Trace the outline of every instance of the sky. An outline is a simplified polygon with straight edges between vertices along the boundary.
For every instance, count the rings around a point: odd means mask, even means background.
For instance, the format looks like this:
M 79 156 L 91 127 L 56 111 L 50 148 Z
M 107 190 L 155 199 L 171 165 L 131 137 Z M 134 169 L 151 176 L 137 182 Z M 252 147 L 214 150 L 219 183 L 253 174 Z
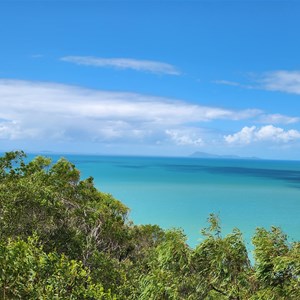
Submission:
M 138 1 L 22 0 L 0 0 L 0 152 L 21 149 L 30 152 L 84 153 L 89 154 L 187 156 L 196 151 L 224 155 L 252 156 L 271 159 L 300 159 L 300 1 L 220 1 L 202 1 L 142 0 Z

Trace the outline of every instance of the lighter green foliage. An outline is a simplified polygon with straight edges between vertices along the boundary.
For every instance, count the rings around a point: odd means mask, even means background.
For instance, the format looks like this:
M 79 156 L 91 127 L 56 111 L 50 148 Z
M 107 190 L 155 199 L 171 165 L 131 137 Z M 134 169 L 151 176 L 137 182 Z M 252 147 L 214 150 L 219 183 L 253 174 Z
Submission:
M 211 299 L 215 295 L 221 299 L 240 299 L 247 296 L 251 289 L 251 282 L 250 278 L 251 268 L 246 248 L 243 241 L 241 232 L 237 229 L 234 229 L 232 233 L 223 238 L 221 234 L 218 218 L 211 214 L 208 220 L 210 226 L 202 232 L 206 238 L 204 241 L 197 246 L 193 254 L 193 262 L 198 274 L 198 291 L 202 294 L 202 298 Z
M 261 289 L 253 299 L 270 299 L 300 299 L 300 244 L 299 243 L 288 244 L 287 237 L 279 228 L 272 227 L 271 231 L 268 231 L 263 228 L 258 228 L 253 239 L 253 243 L 255 247 L 255 274 L 260 283 Z
M 108 293 L 104 292 L 103 287 L 99 284 L 93 284 L 89 274 L 89 270 L 84 268 L 81 262 L 70 260 L 64 255 L 59 256 L 57 253 L 53 252 L 47 254 L 38 246 L 38 242 L 36 238 L 29 238 L 28 241 L 17 240 L 15 241 L 10 240 L 6 243 L 0 243 L 0 263 L 1 267 L 0 274 L 0 295 L 1 299 L 30 299 L 34 300 L 39 299 L 91 299 L 115 299 Z
M 191 250 L 186 243 L 186 238 L 182 232 L 178 230 L 171 230 L 166 232 L 164 241 L 155 248 L 151 254 L 152 259 L 148 262 L 149 270 L 148 274 L 141 276 L 141 292 L 139 299 L 143 300 L 150 299 L 189 299 L 189 295 L 191 294 L 190 288 L 189 275 L 190 267 L 189 269 Z

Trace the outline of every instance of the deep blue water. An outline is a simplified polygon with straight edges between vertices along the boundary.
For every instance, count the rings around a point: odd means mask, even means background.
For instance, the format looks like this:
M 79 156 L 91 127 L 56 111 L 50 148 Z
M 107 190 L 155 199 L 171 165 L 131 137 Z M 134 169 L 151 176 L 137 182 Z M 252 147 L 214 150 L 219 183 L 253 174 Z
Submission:
M 83 177 L 93 176 L 97 187 L 102 191 L 110 193 L 128 206 L 131 210 L 130 217 L 137 224 L 153 223 L 158 224 L 164 228 L 179 227 L 183 228 L 188 237 L 188 241 L 191 246 L 195 246 L 201 239 L 200 229 L 207 226 L 206 219 L 211 212 L 219 215 L 224 233 L 230 232 L 234 227 L 238 227 L 244 234 L 246 242 L 250 245 L 250 241 L 256 227 L 261 226 L 268 228 L 273 225 L 281 227 L 288 235 L 291 240 L 300 240 L 300 161 L 237 160 L 182 158 L 86 156 L 74 155 L 64 155 L 79 168 Z

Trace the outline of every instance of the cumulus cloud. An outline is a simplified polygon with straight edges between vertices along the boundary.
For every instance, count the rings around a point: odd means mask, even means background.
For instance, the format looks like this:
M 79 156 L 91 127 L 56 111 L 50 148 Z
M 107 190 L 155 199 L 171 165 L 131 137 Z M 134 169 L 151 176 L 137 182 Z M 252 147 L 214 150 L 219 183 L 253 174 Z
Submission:
M 0 139 L 7 139 L 12 140 L 25 139 L 37 137 L 39 134 L 39 129 L 37 128 L 22 128 L 21 123 L 17 121 L 6 121 L 4 122 L 0 122 Z
M 119 69 L 130 69 L 138 71 L 142 71 L 160 74 L 175 75 L 180 75 L 181 73 L 176 67 L 170 64 L 162 62 L 147 60 L 143 60 L 124 58 L 106 58 L 86 56 L 66 56 L 61 58 L 62 62 L 63 61 L 74 63 L 80 65 L 90 66 L 97 67 L 111 67 Z
M 272 126 L 274 125 L 268 125 L 258 128 L 256 126 L 246 127 L 242 128 L 242 130 L 234 134 L 224 136 L 225 141 L 229 144 L 238 144 L 243 145 L 253 143 L 251 142 L 270 141 L 280 143 L 286 143 L 300 139 L 300 132 L 296 130 L 292 129 L 288 130 L 284 130 L 283 128 Z
M 171 140 L 177 145 L 181 145 L 185 146 L 187 145 L 198 146 L 202 146 L 204 143 L 202 139 L 197 132 L 197 130 L 185 129 L 169 129 L 164 132 L 171 138 Z
M 20 138 L 20 136 L 22 136 L 19 124 L 15 121 L 6 121 L 0 123 L 0 139 L 11 139 L 11 140 Z
M 230 144 L 234 143 L 245 144 L 249 144 L 252 140 L 253 132 L 255 131 L 256 127 L 254 126 L 250 127 L 246 127 L 242 128 L 242 130 L 232 135 L 230 135 L 224 136 L 225 141 Z
M 138 141 L 143 143 L 147 142 L 154 143 L 158 137 L 164 137 L 176 143 L 195 145 L 201 143 L 201 138 L 190 133 L 195 129 L 189 128 L 189 138 L 187 132 L 179 131 L 175 132 L 173 128 L 177 130 L 188 127 L 191 122 L 206 122 L 218 119 L 231 120 L 238 120 L 250 118 L 258 114 L 257 110 L 247 110 L 237 111 L 214 107 L 203 106 L 176 100 L 149 96 L 135 93 L 109 92 L 105 91 L 88 89 L 66 85 L 50 83 L 13 80 L 0 80 L 0 139 L 48 139 L 70 141 L 74 140 L 89 141 L 112 141 L 123 142 Z

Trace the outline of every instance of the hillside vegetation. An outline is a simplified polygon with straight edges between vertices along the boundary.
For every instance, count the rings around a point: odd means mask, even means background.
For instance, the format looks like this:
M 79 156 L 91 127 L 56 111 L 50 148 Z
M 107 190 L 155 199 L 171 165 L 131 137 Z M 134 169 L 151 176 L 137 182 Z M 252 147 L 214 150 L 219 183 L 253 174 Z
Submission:
M 280 299 L 300 299 L 300 242 L 288 243 L 286 235 L 278 228 L 265 229 L 257 228 L 253 239 L 255 264 L 250 263 L 241 232 L 237 229 L 223 237 L 217 216 L 209 215 L 207 228 L 202 230 L 203 240 L 193 250 L 186 244 L 186 237 L 181 230 L 162 230 L 158 225 L 135 225 L 128 218 L 129 209 L 109 194 L 98 191 L 95 187 L 92 178 L 81 180 L 79 171 L 69 161 L 62 159 L 53 164 L 49 158 L 37 157 L 30 162 L 24 162 L 25 154 L 19 151 L 6 153 L 0 160 L 0 299 L 139 299 L 143 300 L 184 299 L 230 300 L 255 299 L 275 300 Z

